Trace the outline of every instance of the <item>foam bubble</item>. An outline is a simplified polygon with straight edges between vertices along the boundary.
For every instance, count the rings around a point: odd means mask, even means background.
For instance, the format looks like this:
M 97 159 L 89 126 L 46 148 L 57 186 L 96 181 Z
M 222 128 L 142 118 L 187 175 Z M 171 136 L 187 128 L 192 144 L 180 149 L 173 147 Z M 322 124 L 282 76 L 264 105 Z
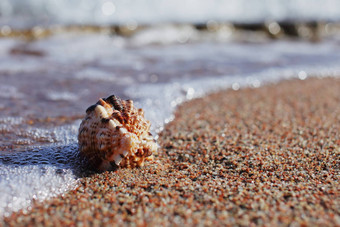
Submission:
M 44 68 L 48 62 L 48 70 L 59 70 L 61 64 L 65 68 L 67 73 L 60 75 L 58 82 L 74 82 L 78 84 L 82 80 L 96 81 L 89 86 L 102 86 L 101 80 L 108 84 L 110 91 L 135 100 L 136 106 L 144 108 L 147 119 L 151 120 L 154 134 L 163 129 L 164 123 L 172 120 L 174 108 L 183 101 L 202 96 L 220 89 L 230 88 L 237 90 L 246 86 L 258 87 L 266 83 L 279 81 L 284 79 L 297 78 L 304 79 L 305 75 L 312 76 L 340 76 L 340 56 L 337 43 L 329 42 L 314 44 L 284 41 L 261 44 L 213 43 L 194 43 L 186 45 L 147 46 L 130 48 L 117 47 L 115 43 L 111 43 L 108 37 L 94 38 L 91 44 L 91 35 L 85 38 L 81 36 L 79 44 L 71 50 L 77 52 L 65 57 L 63 53 L 77 41 L 77 37 L 55 37 L 33 44 L 48 53 L 46 57 L 34 60 L 36 66 Z M 11 154 L 0 152 L 0 187 L 2 194 L 0 201 L 0 215 L 8 214 L 13 211 L 28 207 L 33 199 L 41 200 L 53 197 L 68 190 L 76 185 L 81 163 L 77 153 L 77 132 L 80 121 L 65 126 L 50 128 L 40 128 L 33 126 L 21 127 L 14 127 L 24 123 L 25 119 L 21 117 L 1 117 L 0 122 L 0 132 L 14 131 L 20 139 L 18 143 L 25 144 L 31 143 L 28 139 L 49 142 L 54 145 L 35 147 L 25 146 L 24 151 Z M 51 92 L 50 96 L 43 96 L 55 100 L 67 100 L 71 102 L 82 94 L 85 87 L 78 93 Z M 40 78 L 51 79 L 54 74 L 42 74 Z M 27 78 L 30 74 L 30 68 L 23 69 Z M 17 92 L 14 85 L 7 93 Z M 13 65 L 21 62 L 8 57 L 9 61 L 14 61 Z M 89 53 L 85 55 L 81 54 L 85 48 Z M 54 45 L 59 42 L 66 45 Z M 95 94 L 101 94 L 107 91 L 101 91 Z M 136 66 L 136 62 L 144 67 Z M 97 45 L 100 40 L 105 42 Z M 116 79 L 122 82 L 116 84 Z M 138 79 L 143 82 L 137 84 Z

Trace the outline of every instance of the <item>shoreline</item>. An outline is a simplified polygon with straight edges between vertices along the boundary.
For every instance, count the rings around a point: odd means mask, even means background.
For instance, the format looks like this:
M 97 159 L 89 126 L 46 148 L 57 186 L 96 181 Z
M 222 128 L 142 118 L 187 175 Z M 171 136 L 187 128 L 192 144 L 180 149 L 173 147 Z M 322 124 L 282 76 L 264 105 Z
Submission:
M 73 225 L 83 221 L 90 225 L 101 224 L 174 225 L 179 224 L 194 225 L 198 224 L 209 225 L 229 224 L 234 225 L 259 225 L 270 224 L 279 225 L 298 224 L 331 226 L 340 224 L 340 215 L 337 211 L 340 206 L 339 195 L 339 171 L 336 157 L 340 151 L 339 133 L 340 129 L 340 100 L 340 78 L 312 78 L 304 81 L 294 80 L 284 81 L 274 85 L 266 85 L 260 88 L 245 88 L 235 91 L 229 89 L 181 104 L 175 112 L 175 120 L 166 125 L 159 136 L 160 149 L 153 162 L 140 169 L 120 169 L 115 172 L 107 172 L 82 178 L 76 189 L 44 202 L 34 202 L 30 210 L 16 212 L 3 220 L 4 225 L 37 225 Z

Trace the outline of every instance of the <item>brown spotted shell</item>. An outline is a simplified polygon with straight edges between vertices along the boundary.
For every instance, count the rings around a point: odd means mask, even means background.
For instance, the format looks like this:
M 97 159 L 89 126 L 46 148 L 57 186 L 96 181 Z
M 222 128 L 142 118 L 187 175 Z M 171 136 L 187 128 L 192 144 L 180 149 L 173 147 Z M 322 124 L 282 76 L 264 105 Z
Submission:
M 123 100 L 113 95 L 106 98 L 100 99 L 96 104 L 89 107 L 86 111 L 86 115 L 81 124 L 79 130 L 78 139 L 80 154 L 88 161 L 92 168 L 100 171 L 111 170 L 120 167 L 126 167 L 130 168 L 143 166 L 145 160 L 153 160 L 153 154 L 157 149 L 157 145 L 150 132 L 150 122 L 144 118 L 144 113 L 142 109 L 136 109 L 133 104 L 133 100 Z

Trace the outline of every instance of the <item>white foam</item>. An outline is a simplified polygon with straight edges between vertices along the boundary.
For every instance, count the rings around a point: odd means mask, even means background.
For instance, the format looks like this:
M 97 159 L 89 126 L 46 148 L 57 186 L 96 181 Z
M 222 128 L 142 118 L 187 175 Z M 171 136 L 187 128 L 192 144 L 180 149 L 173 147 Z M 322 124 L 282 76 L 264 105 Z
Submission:
M 178 26 L 169 24 L 171 25 L 165 25 L 155 26 L 147 28 L 133 36 L 131 40 L 133 44 L 139 46 L 153 44 L 163 44 L 180 43 L 184 43 L 188 41 L 193 41 L 199 39 L 199 35 L 197 31 L 193 26 L 188 25 Z
M 5 165 L 0 165 L 0 186 L 2 195 L 0 198 L 0 214 L 7 216 L 12 212 L 20 209 L 29 207 L 33 199 L 40 201 L 47 199 L 71 189 L 76 185 L 77 181 L 74 176 L 74 173 L 69 169 L 64 169 L 60 170 L 59 168 L 55 167 L 39 165 L 30 165 L 12 166 L 9 168 Z
M 0 121 L 1 125 L 16 125 L 22 124 L 24 121 L 25 120 L 21 117 L 0 117 Z
M 114 73 L 110 73 L 99 69 L 97 68 L 86 68 L 76 73 L 75 78 L 81 80 L 85 79 L 89 80 L 98 81 L 111 81 L 111 82 L 119 80 L 118 79 Z
M 74 101 L 80 98 L 77 94 L 70 92 L 65 91 L 61 92 L 55 91 L 51 91 L 47 94 L 47 98 L 50 100 L 55 101 L 64 101 L 62 100 L 69 101 Z
M 210 20 L 240 22 L 260 22 L 274 20 L 283 20 L 290 21 L 294 20 L 323 21 L 332 21 L 340 19 L 340 4 L 338 0 L 309 0 L 287 1 L 271 0 L 273 1 L 253 0 L 249 1 L 235 0 L 222 1 L 216 0 L 195 0 L 197 1 L 187 0 L 157 1 L 151 0 L 135 0 L 127 2 L 126 0 L 104 0 L 100 1 L 84 0 L 19 0 L 15 1 L 9 0 L 2 0 L 0 3 L 0 22 L 5 23 L 9 21 L 18 27 L 25 25 L 33 26 L 38 21 L 47 22 L 69 24 L 96 24 L 100 25 L 113 24 L 125 24 L 132 29 L 138 24 L 150 23 L 152 24 L 168 22 L 184 22 L 195 23 L 206 22 Z
M 0 83 L 0 97 L 5 98 L 19 98 L 23 97 L 23 94 L 19 92 L 17 88 L 13 86 L 5 85 L 1 85 Z
M 124 91 L 124 95 L 134 100 L 136 105 L 143 108 L 147 118 L 152 122 L 154 134 L 160 131 L 164 124 L 173 118 L 172 114 L 177 105 L 183 102 L 219 89 L 231 88 L 236 90 L 246 86 L 257 87 L 269 82 L 276 82 L 283 79 L 296 78 L 305 79 L 311 76 L 335 76 L 340 75 L 340 56 L 337 42 L 328 42 L 316 44 L 282 41 L 263 44 L 211 43 L 196 43 L 184 45 L 149 46 L 130 49 L 115 45 L 105 38 L 95 38 L 94 41 L 105 40 L 105 45 L 87 45 L 92 41 L 89 37 L 74 49 L 77 53 L 65 60 L 62 52 L 73 44 L 77 39 L 63 40 L 66 46 L 49 47 L 57 41 L 59 37 L 54 37 L 49 46 L 49 39 L 34 44 L 45 51 L 49 56 L 35 61 L 39 67 L 49 62 L 49 70 L 57 70 L 61 62 L 69 71 L 62 76 L 79 81 L 87 78 L 91 79 L 100 73 L 93 69 L 93 63 L 102 71 L 106 71 L 120 67 L 134 67 L 138 61 L 140 65 L 132 73 L 130 83 L 117 84 L 101 74 L 103 80 L 110 84 L 113 91 L 118 87 Z M 29 207 L 33 198 L 41 200 L 53 197 L 68 190 L 76 185 L 78 176 L 77 172 L 80 166 L 77 150 L 77 132 L 80 122 L 78 121 L 71 125 L 51 129 L 27 128 L 14 132 L 21 136 L 31 138 L 42 138 L 47 141 L 53 142 L 53 146 L 46 146 L 31 148 L 26 151 L 10 154 L 0 154 L 0 189 L 1 193 L 0 206 L 0 215 L 7 215 L 16 210 Z M 1 118 L 0 123 L 8 127 L 21 124 L 24 120 L 20 118 Z M 141 72 L 147 74 L 142 83 L 137 83 L 139 69 L 151 71 Z M 167 81 L 160 83 L 154 83 L 161 77 L 163 73 L 167 73 Z M 63 93 L 57 93 L 57 100 L 69 99 L 68 95 L 64 96 Z M 90 52 L 86 55 L 81 54 L 81 48 Z M 73 68 L 73 63 L 72 59 L 76 59 L 78 66 Z M 4 126 L 1 130 L 7 130 Z M 80 77 L 85 74 L 85 78 Z
M 323 77 L 327 76 L 332 77 L 340 77 L 340 66 L 328 65 L 318 66 L 302 65 L 289 68 L 277 69 L 272 68 L 258 73 L 250 73 L 246 75 L 240 75 L 216 77 L 209 77 L 199 78 L 194 80 L 190 79 L 177 80 L 173 83 L 149 84 L 138 85 L 129 87 L 126 91 L 127 96 L 137 99 L 142 99 L 136 104 L 149 111 L 145 112 L 146 117 L 153 123 L 151 129 L 154 134 L 156 134 L 163 129 L 163 125 L 173 119 L 172 113 L 177 106 L 185 101 L 200 97 L 210 93 L 225 89 L 232 89 L 237 90 L 243 87 L 258 87 L 270 83 L 276 83 L 280 81 L 295 78 L 303 80 L 309 77 Z
M 80 121 L 76 121 L 73 125 L 57 127 L 52 130 L 42 129 L 30 127 L 27 129 L 17 131 L 18 136 L 27 136 L 34 139 L 35 138 L 46 141 L 50 141 L 55 144 L 53 146 L 31 147 L 27 146 L 25 151 L 19 152 L 11 152 L 0 155 L 0 191 L 2 195 L 0 198 L 0 216 L 8 216 L 11 212 L 20 210 L 20 209 L 29 207 L 33 199 L 40 201 L 59 195 L 75 187 L 78 181 L 79 167 L 81 162 L 78 156 L 78 148 L 76 144 L 77 140 L 76 137 Z M 22 123 L 22 118 L 3 118 L 0 122 L 7 122 L 6 126 L 18 125 Z M 31 145 L 31 140 L 26 142 Z

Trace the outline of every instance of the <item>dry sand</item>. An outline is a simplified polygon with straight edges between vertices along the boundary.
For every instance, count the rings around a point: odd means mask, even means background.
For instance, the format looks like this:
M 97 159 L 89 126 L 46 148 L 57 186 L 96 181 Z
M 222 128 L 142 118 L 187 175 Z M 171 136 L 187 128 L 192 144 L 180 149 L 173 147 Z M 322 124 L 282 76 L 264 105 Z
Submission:
M 181 225 L 226 225 L 308 226 L 312 225 L 327 226 L 340 226 L 340 79 L 314 79 L 303 81 L 294 80 L 282 82 L 277 85 L 269 85 L 256 89 L 248 88 L 237 91 L 224 91 L 185 103 L 179 107 L 175 115 L 175 120 L 166 126 L 159 139 L 160 148 L 154 162 L 140 169 L 120 169 L 115 172 L 107 172 L 82 178 L 76 189 L 56 198 L 42 202 L 35 202 L 31 210 L 17 212 L 4 219 L 3 224 L 15 226 L 20 225 L 88 226 L 133 224 L 138 226 Z

